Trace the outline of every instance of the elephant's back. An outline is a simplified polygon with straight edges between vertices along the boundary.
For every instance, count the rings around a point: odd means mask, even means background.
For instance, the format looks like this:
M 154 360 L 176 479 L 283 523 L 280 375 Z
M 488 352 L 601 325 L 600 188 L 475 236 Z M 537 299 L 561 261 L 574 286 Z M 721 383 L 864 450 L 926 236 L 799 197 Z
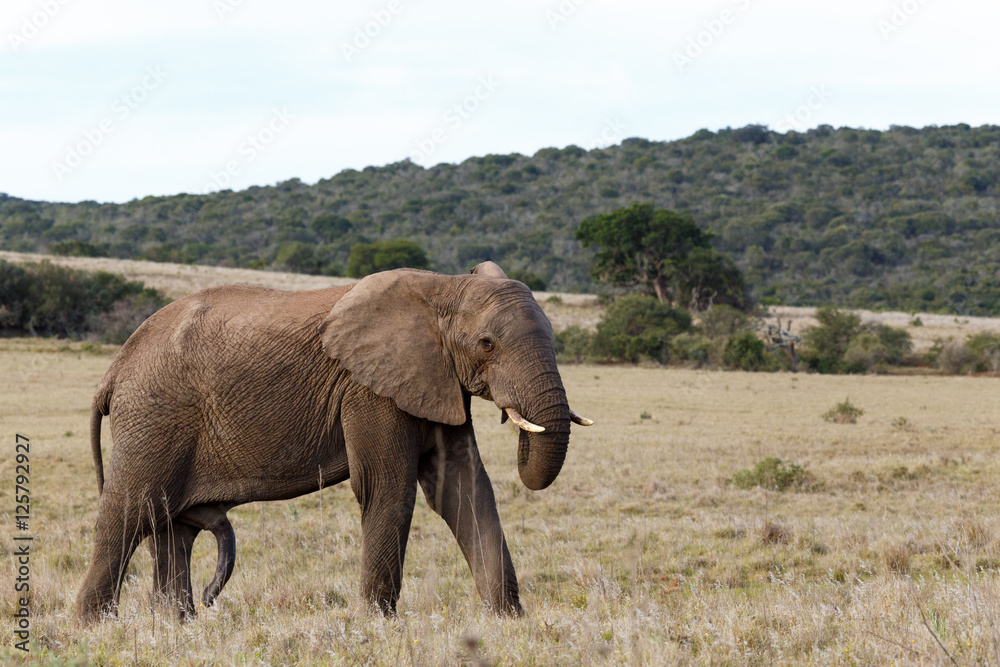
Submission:
M 269 366 L 294 363 L 293 357 L 299 354 L 313 354 L 321 349 L 317 328 L 336 302 L 349 288 L 341 287 L 307 291 L 285 291 L 249 285 L 227 285 L 199 291 L 169 304 L 149 317 L 125 343 L 107 371 L 98 391 L 108 395 L 116 394 L 126 385 L 144 392 L 155 387 L 167 392 L 210 393 L 249 373 L 256 375 Z

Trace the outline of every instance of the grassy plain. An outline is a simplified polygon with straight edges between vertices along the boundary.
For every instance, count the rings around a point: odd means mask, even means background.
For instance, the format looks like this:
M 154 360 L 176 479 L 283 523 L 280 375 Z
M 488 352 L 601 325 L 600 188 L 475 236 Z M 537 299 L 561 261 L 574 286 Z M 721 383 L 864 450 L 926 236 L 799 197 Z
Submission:
M 574 408 L 597 421 L 590 429 L 575 428 L 565 469 L 551 489 L 532 493 L 519 484 L 515 461 L 516 435 L 490 403 L 473 401 L 480 447 L 493 482 L 522 588 L 524 619 L 499 619 L 483 610 L 461 553 L 443 522 L 418 497 L 397 619 L 371 616 L 356 594 L 360 552 L 359 510 L 347 484 L 289 501 L 247 505 L 230 512 L 238 539 L 237 570 L 217 604 L 183 625 L 150 603 L 151 562 L 144 547 L 136 554 L 118 618 L 84 630 L 73 625 L 72 605 L 90 555 L 98 497 L 86 433 L 91 394 L 116 348 L 32 339 L 0 339 L 1 510 L 7 536 L 0 545 L 3 617 L 12 615 L 13 440 L 15 431 L 31 437 L 32 532 L 36 538 L 31 574 L 35 665 L 86 654 L 93 665 L 298 664 L 951 664 L 1000 664 L 1000 403 L 996 378 L 791 375 L 569 365 L 561 370 Z M 771 455 L 801 465 L 809 474 L 803 485 L 784 492 L 734 487 L 732 475 Z M 195 544 L 195 594 L 212 576 L 215 544 L 206 533 Z M 820 416 L 846 397 L 866 411 L 856 425 L 827 424 Z M 19 652 L 7 649 L 0 662 L 14 662 Z M 105 425 L 105 462 L 112 443 Z

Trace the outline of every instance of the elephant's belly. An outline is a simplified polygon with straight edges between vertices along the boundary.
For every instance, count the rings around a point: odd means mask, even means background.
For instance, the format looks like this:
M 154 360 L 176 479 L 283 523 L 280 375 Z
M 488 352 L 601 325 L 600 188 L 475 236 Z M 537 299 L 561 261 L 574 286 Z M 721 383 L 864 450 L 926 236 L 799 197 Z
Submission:
M 320 433 L 305 431 L 283 432 L 270 437 L 266 434 L 232 431 L 227 434 L 217 433 L 199 444 L 201 465 L 196 466 L 197 496 L 207 501 L 220 502 L 224 501 L 241 503 L 262 500 L 277 500 L 290 498 L 312 492 L 348 479 L 349 475 L 348 459 L 342 433 L 338 431 Z

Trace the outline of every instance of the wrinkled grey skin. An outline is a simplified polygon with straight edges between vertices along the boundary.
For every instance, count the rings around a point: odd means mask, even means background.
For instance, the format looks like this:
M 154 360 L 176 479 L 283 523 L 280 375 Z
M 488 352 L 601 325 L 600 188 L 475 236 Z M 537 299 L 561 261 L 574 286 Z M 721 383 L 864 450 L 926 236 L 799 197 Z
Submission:
M 123 346 L 96 391 L 92 410 L 91 437 L 101 494 L 93 556 L 77 599 L 77 617 L 86 623 L 116 611 L 123 574 L 138 544 L 149 536 L 156 590 L 178 605 L 182 617 L 194 612 L 189 569 L 192 543 L 200 530 L 212 531 L 219 544 L 218 571 L 202 597 L 210 605 L 232 572 L 236 544 L 226 511 L 251 501 L 289 499 L 349 479 L 362 511 L 362 594 L 384 613 L 393 613 L 400 591 L 402 566 L 418 483 L 430 505 L 452 529 L 485 603 L 498 613 L 521 614 L 517 580 L 499 519 L 491 484 L 479 456 L 470 413 L 471 395 L 494 401 L 499 409 L 512 408 L 545 430 L 542 434 L 519 431 L 518 468 L 523 484 L 536 491 L 552 484 L 563 465 L 569 440 L 570 411 L 555 359 L 551 326 L 529 290 L 520 282 L 509 280 L 495 264 L 485 263 L 463 277 L 402 270 L 375 274 L 349 287 L 290 293 L 245 285 L 207 289 L 168 305 L 148 319 Z M 104 484 L 100 445 L 101 418 L 110 413 L 114 446 Z

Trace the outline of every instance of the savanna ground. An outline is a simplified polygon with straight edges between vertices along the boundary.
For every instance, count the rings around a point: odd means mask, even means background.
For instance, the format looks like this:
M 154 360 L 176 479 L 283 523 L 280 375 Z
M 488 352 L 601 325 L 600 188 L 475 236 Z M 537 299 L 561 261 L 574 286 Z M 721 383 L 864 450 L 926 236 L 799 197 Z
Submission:
M 397 619 L 370 616 L 356 594 L 361 538 L 357 505 L 347 484 L 287 502 L 257 503 L 230 512 L 238 537 L 237 570 L 217 604 L 183 625 L 150 603 L 151 561 L 142 547 L 132 563 L 119 617 L 84 630 L 73 625 L 72 606 L 90 554 L 98 497 L 86 434 L 91 393 L 114 353 L 59 341 L 9 339 L 0 341 L 0 415 L 3 425 L 3 582 L 13 582 L 13 433 L 31 437 L 32 534 L 36 537 L 31 576 L 33 659 L 39 664 L 87 653 L 91 664 L 421 664 L 642 664 L 699 663 L 932 664 L 1000 663 L 1000 500 L 998 383 L 992 378 L 791 375 L 567 365 L 562 369 L 572 404 L 598 424 L 574 430 L 565 469 L 552 488 L 534 493 L 521 486 L 515 469 L 516 434 L 485 401 L 473 401 L 480 447 L 492 478 L 521 585 L 526 615 L 516 620 L 496 618 L 482 608 L 464 560 L 444 523 L 418 497 Z M 769 455 L 802 465 L 812 477 L 786 492 L 736 488 L 728 479 Z M 195 545 L 196 594 L 212 575 L 216 545 L 205 533 Z M 856 425 L 826 423 L 820 415 L 846 397 L 866 411 Z M 12 585 L 6 583 L 2 610 L 9 623 L 13 610 Z
M 5 536 L 0 544 L 3 615 L 13 629 L 14 433 L 30 436 L 33 555 L 31 574 L 32 653 L 0 648 L 0 661 L 53 665 L 87 656 L 90 664 L 727 664 L 1000 664 L 1000 470 L 1000 404 L 997 378 L 756 374 L 610 366 L 566 366 L 561 369 L 574 408 L 598 422 L 589 429 L 575 427 L 565 468 L 553 487 L 537 493 L 523 488 L 516 473 L 516 434 L 484 400 L 472 403 L 480 447 L 494 486 L 527 611 L 522 619 L 500 619 L 483 610 L 464 560 L 449 530 L 418 495 L 397 619 L 368 614 L 357 594 L 360 547 L 359 510 L 347 483 L 293 501 L 252 504 L 230 511 L 238 542 L 236 572 L 217 604 L 183 625 L 151 602 L 151 560 L 142 546 L 129 571 L 119 617 L 87 629 L 75 627 L 71 610 L 91 552 L 98 497 L 87 436 L 91 395 L 117 347 L 39 339 L 0 339 L 0 425 L 2 429 L 0 504 Z M 99 267 L 123 272 L 176 296 L 214 284 L 242 281 L 300 290 L 332 284 L 339 279 L 146 263 L 118 263 Z M 805 467 L 806 476 L 786 491 L 736 488 L 732 476 L 771 456 Z M 562 295 L 562 303 L 539 298 L 555 324 L 595 322 L 601 310 L 590 296 Z M 195 545 L 194 582 L 196 597 L 214 572 L 215 541 L 204 533 Z M 925 327 L 958 337 L 997 321 L 921 316 Z M 827 423 L 820 415 L 847 398 L 866 412 L 855 425 Z M 810 312 L 783 312 L 800 332 Z M 105 419 L 105 463 L 112 445 Z

